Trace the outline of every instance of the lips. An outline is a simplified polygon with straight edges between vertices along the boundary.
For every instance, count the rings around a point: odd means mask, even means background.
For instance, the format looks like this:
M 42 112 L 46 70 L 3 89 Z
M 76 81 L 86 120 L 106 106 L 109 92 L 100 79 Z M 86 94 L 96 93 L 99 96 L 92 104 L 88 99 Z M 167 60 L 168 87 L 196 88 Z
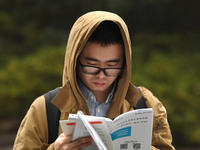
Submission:
M 94 82 L 94 83 L 97 87 L 101 87 L 105 85 L 105 83 L 98 82 Z

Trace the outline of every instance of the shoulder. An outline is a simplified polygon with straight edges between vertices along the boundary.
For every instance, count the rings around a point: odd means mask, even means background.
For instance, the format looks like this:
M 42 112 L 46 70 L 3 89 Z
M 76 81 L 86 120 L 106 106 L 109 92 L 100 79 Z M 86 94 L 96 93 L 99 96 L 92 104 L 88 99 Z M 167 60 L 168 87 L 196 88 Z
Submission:
M 29 109 L 27 112 L 27 113 L 25 117 L 26 120 L 29 121 L 34 124 L 40 124 L 46 120 L 46 108 L 45 99 L 43 95 L 39 97 L 34 100 Z
M 153 108 L 154 109 L 154 113 L 157 114 L 166 114 L 166 110 L 161 101 L 155 96 L 154 95 L 150 90 L 142 86 L 139 86 L 139 88 L 141 91 L 145 99 L 147 107 L 149 108 Z
M 30 110 L 35 111 L 39 113 L 44 112 L 46 112 L 46 109 L 45 98 L 44 95 L 40 96 L 34 100 L 30 107 L 29 112 Z
M 149 108 L 153 108 L 154 112 L 153 130 L 152 139 L 152 146 L 159 147 L 163 146 L 163 149 L 174 149 L 172 145 L 172 137 L 170 129 L 167 118 L 167 112 L 163 104 L 159 101 L 157 97 L 153 95 L 153 94 L 151 91 L 144 87 L 139 87 L 145 99 L 147 107 Z
M 39 148 L 43 143 L 41 142 L 47 143 L 48 141 L 48 129 L 47 124 L 46 111 L 45 100 L 44 96 L 41 96 L 34 100 L 34 101 L 31 105 L 20 126 L 15 140 L 14 149 L 39 149 Z M 32 144 L 29 143 L 31 142 Z
M 39 96 L 41 97 L 36 98 L 31 105 L 27 112 L 27 113 L 24 118 L 21 124 L 21 125 L 25 127 L 25 128 L 21 129 L 24 130 L 31 131 L 35 132 L 35 130 L 39 130 L 36 132 L 41 132 L 45 131 L 44 128 L 47 128 L 47 122 L 46 109 L 45 100 L 44 96 Z

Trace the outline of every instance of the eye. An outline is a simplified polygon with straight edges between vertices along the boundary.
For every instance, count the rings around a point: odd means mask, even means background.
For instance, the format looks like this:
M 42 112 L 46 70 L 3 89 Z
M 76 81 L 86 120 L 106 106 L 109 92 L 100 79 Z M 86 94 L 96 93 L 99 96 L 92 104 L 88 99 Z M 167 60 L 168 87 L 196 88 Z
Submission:
M 118 66 L 118 63 L 110 63 L 106 65 L 109 67 L 114 67 Z
M 97 66 L 99 64 L 96 62 L 87 62 L 88 65 L 93 66 Z
M 108 65 L 108 67 L 112 67 L 110 68 L 117 66 L 115 65 Z

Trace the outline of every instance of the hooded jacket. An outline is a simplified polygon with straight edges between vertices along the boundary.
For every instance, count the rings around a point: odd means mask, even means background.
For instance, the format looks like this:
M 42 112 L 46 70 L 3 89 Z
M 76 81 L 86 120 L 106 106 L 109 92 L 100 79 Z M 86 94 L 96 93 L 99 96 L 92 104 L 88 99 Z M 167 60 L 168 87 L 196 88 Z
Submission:
M 142 95 L 130 82 L 131 72 L 131 43 L 129 35 L 128 29 L 124 21 L 117 15 L 113 13 L 101 11 L 93 11 L 95 12 L 90 12 L 82 16 L 76 21 L 71 30 L 68 41 L 66 49 L 65 61 L 64 65 L 63 74 L 63 84 L 60 91 L 57 95 L 51 102 L 57 107 L 58 107 L 61 112 L 60 119 L 62 120 L 67 119 L 70 113 L 77 113 L 78 109 L 84 112 L 84 114 L 90 115 L 89 109 L 82 93 L 80 89 L 77 84 L 76 77 L 76 71 L 77 59 L 82 50 L 86 44 L 90 36 L 100 23 L 104 21 L 112 21 L 117 24 L 121 32 L 122 37 L 124 42 L 125 58 L 126 64 L 121 75 L 117 84 L 117 88 L 113 97 L 111 105 L 107 113 L 106 117 L 113 119 L 117 116 L 125 112 L 132 110 L 136 105 L 138 101 Z M 13 149 L 53 149 L 53 143 L 48 145 L 48 130 L 45 100 L 44 95 L 37 98 L 32 104 L 26 115 L 23 120 L 19 128 L 16 138 Z M 152 138 L 152 150 L 155 149 L 170 150 L 175 148 L 172 145 L 172 138 L 171 133 L 167 119 L 166 109 L 158 99 L 147 89 L 143 87 L 139 87 L 145 99 L 147 107 L 154 109 L 154 118 Z M 62 133 L 61 127 L 59 125 L 59 134 Z

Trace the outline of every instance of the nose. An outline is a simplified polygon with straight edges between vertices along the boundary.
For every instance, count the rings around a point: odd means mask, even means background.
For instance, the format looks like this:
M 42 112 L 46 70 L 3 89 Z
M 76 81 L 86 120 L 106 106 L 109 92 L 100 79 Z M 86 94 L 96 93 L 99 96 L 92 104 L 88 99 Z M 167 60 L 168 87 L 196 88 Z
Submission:
M 100 71 L 96 76 L 100 78 L 104 78 L 106 76 L 103 70 L 100 70 Z

